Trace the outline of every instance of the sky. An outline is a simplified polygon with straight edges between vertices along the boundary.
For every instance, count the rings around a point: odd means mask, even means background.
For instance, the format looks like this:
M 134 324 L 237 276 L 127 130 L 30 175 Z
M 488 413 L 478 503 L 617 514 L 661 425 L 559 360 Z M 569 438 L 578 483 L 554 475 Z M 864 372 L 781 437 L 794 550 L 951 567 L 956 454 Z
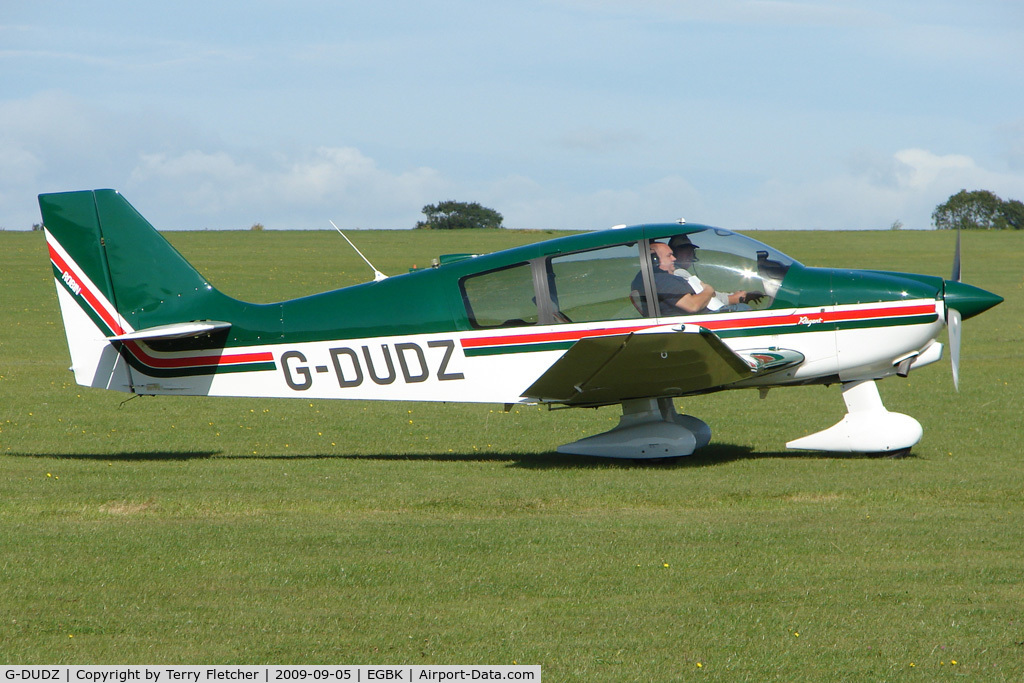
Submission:
M 1024 199 L 1024 4 L 1016 0 L 715 0 L 523 0 L 519 2 L 290 0 L 140 2 L 60 0 L 0 0 L 0 229 L 27 229 L 40 221 L 36 197 L 41 192 L 116 188 L 159 229 L 330 229 L 330 219 L 344 229 L 412 228 L 424 205 L 444 200 L 475 201 L 502 212 L 507 228 L 597 229 L 625 223 L 686 221 L 740 229 L 927 229 L 936 206 L 961 189 L 989 189 L 1005 199 Z

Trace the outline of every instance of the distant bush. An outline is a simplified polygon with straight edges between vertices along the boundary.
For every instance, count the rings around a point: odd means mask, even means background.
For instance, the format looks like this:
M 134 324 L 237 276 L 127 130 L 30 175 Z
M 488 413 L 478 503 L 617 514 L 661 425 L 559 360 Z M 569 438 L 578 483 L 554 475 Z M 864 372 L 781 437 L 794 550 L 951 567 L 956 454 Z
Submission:
M 262 231 L 265 229 L 263 224 L 261 223 L 254 223 L 250 228 L 251 231 Z
M 426 216 L 426 220 L 418 222 L 415 227 L 419 229 L 463 229 L 486 228 L 502 228 L 503 217 L 499 212 L 483 206 L 476 202 L 468 203 L 449 200 L 422 207 L 422 212 Z
M 967 191 L 961 190 L 935 209 L 932 216 L 936 229 L 1024 229 L 1024 202 L 1012 200 L 1005 201 L 990 191 L 984 190 Z

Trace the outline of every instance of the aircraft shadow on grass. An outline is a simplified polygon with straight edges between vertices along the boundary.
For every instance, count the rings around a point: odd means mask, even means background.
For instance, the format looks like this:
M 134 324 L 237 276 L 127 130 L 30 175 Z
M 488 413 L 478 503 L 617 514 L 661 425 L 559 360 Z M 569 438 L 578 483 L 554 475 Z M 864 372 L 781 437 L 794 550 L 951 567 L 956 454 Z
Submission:
M 64 460 L 127 462 L 163 461 L 183 461 L 208 459 L 220 456 L 220 452 L 212 451 L 146 451 L 142 452 L 96 453 L 17 453 L 8 454 L 8 457 L 30 458 Z
M 642 468 L 677 469 L 719 466 L 735 461 L 780 458 L 785 459 L 866 459 L 904 457 L 917 457 L 910 453 L 887 453 L 875 454 L 808 451 L 804 452 L 755 452 L 751 447 L 728 444 L 711 444 L 694 455 L 673 459 L 627 460 L 563 454 L 552 451 L 531 453 L 500 453 L 473 452 L 402 454 L 306 454 L 284 455 L 226 455 L 218 451 L 154 451 L 113 453 L 29 454 L 8 454 L 13 457 L 66 460 L 123 462 L 178 461 L 213 459 L 256 460 L 351 460 L 461 462 L 505 462 L 510 467 L 526 469 L 541 469 L 608 468 L 619 469 Z
M 775 451 L 755 452 L 751 447 L 728 444 L 711 444 L 692 456 L 678 458 L 636 459 L 624 459 L 583 456 L 553 452 L 495 454 L 472 452 L 437 454 L 373 455 L 307 456 L 313 458 L 319 457 L 374 460 L 507 462 L 510 467 L 526 469 L 544 469 L 605 468 L 620 469 L 643 468 L 675 469 L 713 467 L 736 461 L 779 458 L 784 459 L 865 459 L 907 457 L 917 457 L 906 453 L 897 454 L 887 453 L 874 454 L 835 452 L 779 452 Z M 276 456 L 284 459 L 296 456 Z

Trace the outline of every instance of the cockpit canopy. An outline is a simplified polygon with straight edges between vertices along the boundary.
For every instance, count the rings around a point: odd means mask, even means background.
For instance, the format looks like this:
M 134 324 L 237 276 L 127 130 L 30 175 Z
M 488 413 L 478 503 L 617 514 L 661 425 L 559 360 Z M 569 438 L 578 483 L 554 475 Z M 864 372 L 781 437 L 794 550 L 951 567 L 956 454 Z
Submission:
M 461 277 L 459 284 L 471 327 L 490 328 L 671 317 L 690 313 L 671 304 L 680 292 L 698 292 L 707 284 L 715 290 L 717 296 L 695 313 L 705 314 L 741 310 L 762 310 L 775 305 L 783 279 L 796 261 L 766 245 L 726 230 L 704 227 L 648 226 L 620 231 L 622 238 L 631 240 L 576 250 L 562 248 L 554 252 Z M 657 255 L 671 249 L 672 256 L 661 262 Z M 675 259 L 670 273 L 667 266 Z

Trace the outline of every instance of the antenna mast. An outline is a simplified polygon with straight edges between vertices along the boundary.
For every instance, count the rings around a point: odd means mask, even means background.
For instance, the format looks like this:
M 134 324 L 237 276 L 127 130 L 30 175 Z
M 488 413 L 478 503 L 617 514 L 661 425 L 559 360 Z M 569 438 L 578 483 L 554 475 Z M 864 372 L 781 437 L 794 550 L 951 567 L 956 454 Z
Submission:
M 373 265 L 332 220 L 329 220 L 330 223 L 335 229 L 367 264 L 374 272 L 374 280 L 375 282 L 383 280 L 388 277 L 380 271 L 376 269 Z

